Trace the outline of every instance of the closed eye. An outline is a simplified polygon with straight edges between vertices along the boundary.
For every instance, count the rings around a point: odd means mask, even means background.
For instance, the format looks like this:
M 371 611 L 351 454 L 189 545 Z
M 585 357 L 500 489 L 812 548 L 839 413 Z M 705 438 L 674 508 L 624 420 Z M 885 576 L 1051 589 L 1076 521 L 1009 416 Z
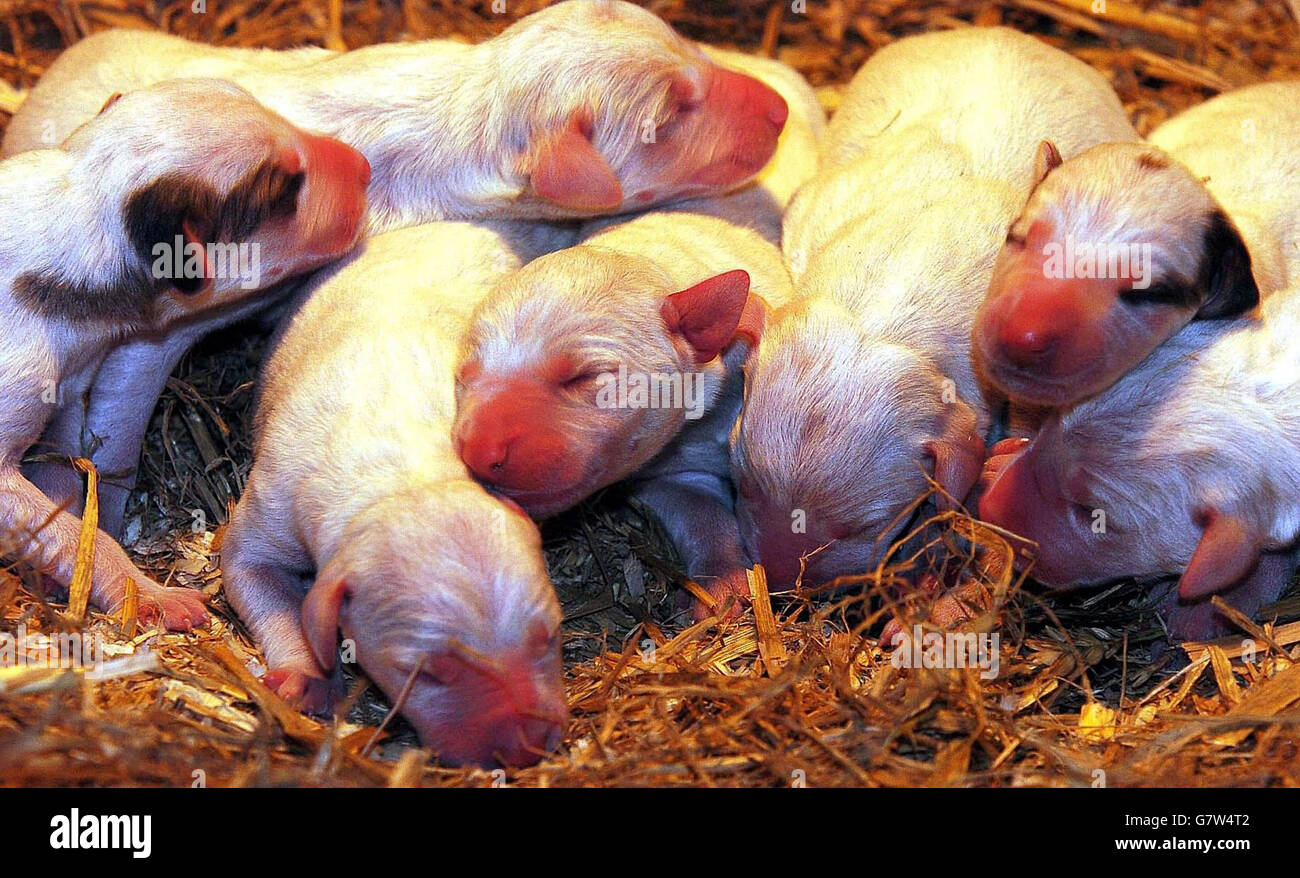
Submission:
M 1129 305 L 1137 307 L 1146 306 L 1170 306 L 1182 308 L 1192 307 L 1198 303 L 1198 298 L 1194 289 L 1189 285 L 1178 285 L 1170 283 L 1155 283 L 1145 289 L 1134 288 L 1123 290 L 1119 293 L 1120 300 Z
M 618 370 L 601 367 L 593 367 L 582 371 L 565 380 L 562 384 L 563 389 L 578 390 L 583 389 L 595 382 L 604 375 L 613 373 Z

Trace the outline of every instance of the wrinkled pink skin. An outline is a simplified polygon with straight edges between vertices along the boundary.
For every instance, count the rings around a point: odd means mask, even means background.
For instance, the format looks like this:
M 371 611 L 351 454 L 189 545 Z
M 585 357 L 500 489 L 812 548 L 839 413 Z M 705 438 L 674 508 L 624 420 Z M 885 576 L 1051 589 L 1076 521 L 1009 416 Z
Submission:
M 989 292 L 975 317 L 973 350 L 984 374 L 1018 403 L 1056 408 L 1093 395 L 1111 385 L 1193 317 L 1194 309 L 1127 305 L 1118 298 L 1133 282 L 1120 279 L 1051 278 L 1046 276 L 1044 248 L 1059 235 L 1047 222 L 1040 220 L 1032 225 L 1023 243 L 1009 240 L 999 254 Z
M 662 201 L 714 195 L 739 185 L 758 173 L 771 159 L 788 116 L 788 107 L 780 94 L 756 78 L 713 65 L 707 75 L 707 83 L 699 90 L 682 80 L 674 93 L 680 109 L 676 118 L 656 134 L 656 143 L 643 145 L 646 167 L 654 169 L 650 185 L 637 187 L 627 193 L 623 209 L 632 209 Z
M 1126 570 L 1125 559 L 1113 550 L 1101 551 L 1091 527 L 1091 511 L 1066 500 L 1055 469 L 1041 457 L 1036 446 L 1025 439 L 1007 439 L 993 447 L 982 481 L 984 491 L 979 504 L 979 518 L 1038 544 L 1027 554 L 1019 553 L 1016 565 L 1045 585 L 1057 589 L 1094 585 L 1131 576 L 1136 567 Z M 1281 594 L 1296 566 L 1290 553 L 1265 552 L 1244 578 L 1216 592 L 1222 599 L 1249 616 Z M 1169 633 L 1178 639 L 1199 640 L 1221 636 L 1237 629 L 1211 605 L 1212 594 L 1188 601 L 1173 587 L 1164 606 Z M 1170 570 L 1167 575 L 1177 575 L 1182 571 Z

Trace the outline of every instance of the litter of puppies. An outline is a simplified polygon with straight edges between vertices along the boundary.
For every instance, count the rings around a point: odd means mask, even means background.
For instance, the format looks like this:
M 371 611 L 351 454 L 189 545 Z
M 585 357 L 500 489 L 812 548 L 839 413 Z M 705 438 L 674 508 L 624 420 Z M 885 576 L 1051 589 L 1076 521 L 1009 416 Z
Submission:
M 121 748 L 101 720 L 129 701 L 175 718 L 131 746 L 141 765 L 102 782 L 178 783 L 176 747 L 220 754 L 219 783 L 479 783 L 498 764 L 518 783 L 811 784 L 1083 783 L 1253 783 L 1295 780 L 1284 734 L 1291 700 L 1251 696 L 1289 675 L 1298 640 L 1283 593 L 1295 570 L 1292 325 L 1297 227 L 1288 121 L 1300 83 L 1245 87 L 1176 114 L 1143 141 L 1108 79 L 1069 54 L 1007 27 L 957 28 L 897 39 L 859 65 L 826 124 L 812 90 L 789 66 L 690 43 L 655 16 L 619 0 L 569 0 L 524 16 L 494 39 L 271 53 L 191 46 L 164 35 L 109 30 L 66 52 L 18 108 L 5 139 L 7 198 L 51 168 L 105 167 L 85 227 L 84 259 L 53 263 L 22 225 L 5 248 L 11 334 L 6 412 L 4 628 L 110 632 L 125 657 L 87 671 L 17 663 L 3 670 L 0 735 L 30 741 L 0 757 L 6 781 L 71 778 L 78 760 L 57 746 L 43 762 L 32 711 L 77 701 L 76 736 Z M 277 327 L 258 376 L 256 421 L 218 422 L 225 447 L 253 446 L 230 524 L 212 534 L 203 516 L 166 550 L 190 553 L 165 589 L 121 550 L 148 557 L 134 487 L 153 406 L 179 359 L 205 336 L 253 315 Z M 126 149 L 156 177 L 129 173 L 117 120 L 176 91 L 212 111 L 191 121 L 240 135 L 191 132 Z M 578 556 L 623 622 L 582 637 L 565 583 Z M 170 241 L 193 246 L 200 278 L 140 274 L 130 262 Z M 232 284 L 212 267 L 216 244 L 257 246 L 266 284 Z M 668 395 L 653 406 L 625 387 L 642 378 Z M 1168 714 L 1196 719 L 1171 751 Z M 1225 719 L 1244 705 L 1258 711 L 1249 732 Z M 592 528 L 623 542 L 623 558 L 604 552 Z M 251 170 L 204 151 L 212 141 L 241 156 Z M 82 628 L 86 604 L 111 615 Z M 1237 752 L 1235 777 L 1211 755 Z M 1169 645 L 1234 633 L 1233 642 Z M 1271 179 L 1263 198 L 1245 181 Z

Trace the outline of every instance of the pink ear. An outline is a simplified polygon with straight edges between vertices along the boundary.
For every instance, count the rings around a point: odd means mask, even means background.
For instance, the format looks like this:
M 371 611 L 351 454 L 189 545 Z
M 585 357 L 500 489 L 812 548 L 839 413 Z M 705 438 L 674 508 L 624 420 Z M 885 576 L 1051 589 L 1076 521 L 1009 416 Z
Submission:
M 622 188 L 616 175 L 593 145 L 590 138 L 590 120 L 576 113 L 558 133 L 543 138 L 532 150 L 529 163 L 531 185 L 537 195 L 562 207 L 583 211 L 606 211 L 619 207 L 623 200 Z
M 744 339 L 752 348 L 756 347 L 762 335 L 766 319 L 767 305 L 764 299 L 751 291 L 746 301 L 735 333 L 736 337 Z
M 348 591 L 345 578 L 326 575 L 319 577 L 304 599 L 301 609 L 303 629 L 316 660 L 325 671 L 333 669 L 337 651 L 339 619 L 342 602 Z
M 949 510 L 962 502 L 970 492 L 981 474 L 985 457 L 985 444 L 978 435 L 972 433 L 937 439 L 925 443 L 924 448 L 933 461 L 934 469 L 933 477 L 943 491 L 936 499 L 940 509 Z
M 661 315 L 669 331 L 681 335 L 695 351 L 697 364 L 710 362 L 733 340 L 741 326 L 749 301 L 749 275 L 743 270 L 733 270 L 708 279 L 685 290 L 669 295 L 661 305 Z
M 1034 178 L 1035 184 L 1039 183 L 1053 170 L 1062 164 L 1063 160 L 1056 145 L 1051 140 L 1044 140 L 1039 143 L 1035 158 Z
M 1229 588 L 1249 574 L 1258 561 L 1260 550 L 1257 538 L 1245 522 L 1238 517 L 1213 510 L 1208 510 L 1202 513 L 1206 522 L 1201 539 L 1179 583 L 1179 596 L 1186 600 L 1196 600 Z

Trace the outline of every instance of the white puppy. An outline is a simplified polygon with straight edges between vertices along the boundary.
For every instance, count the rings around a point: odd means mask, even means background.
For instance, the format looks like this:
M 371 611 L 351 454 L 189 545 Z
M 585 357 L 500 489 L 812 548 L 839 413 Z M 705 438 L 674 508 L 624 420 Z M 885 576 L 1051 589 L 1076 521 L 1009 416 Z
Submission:
M 774 160 L 747 189 L 625 219 L 588 223 L 580 246 L 543 257 L 503 283 L 480 305 L 470 332 L 466 360 L 460 374 L 456 447 L 475 474 L 540 518 L 560 512 L 615 481 L 634 479 L 634 492 L 661 520 L 681 554 L 687 573 L 719 596 L 747 593 L 743 571 L 750 564 L 739 542 L 727 458 L 727 439 L 741 402 L 741 366 L 762 326 L 764 302 L 779 305 L 790 296 L 790 282 L 776 245 L 781 211 L 794 189 L 812 174 L 825 117 L 805 81 L 783 64 L 713 51 L 720 63 L 742 65 L 781 92 L 792 111 Z
M 263 648 L 272 671 L 265 680 L 304 710 L 327 708 L 340 628 L 364 671 L 394 700 L 412 680 L 403 708 L 424 743 L 450 762 L 530 764 L 558 743 L 565 711 L 559 643 L 560 609 L 545 569 L 537 528 L 515 507 L 491 496 L 472 480 L 450 445 L 455 403 L 453 381 L 458 345 L 473 304 L 493 282 L 525 260 L 558 244 L 551 229 L 504 223 L 489 227 L 448 221 L 379 235 L 305 299 L 283 331 L 267 364 L 257 413 L 254 466 L 222 545 L 225 594 Z
M 1073 154 L 1097 142 L 1134 136 L 1115 93 L 1093 69 L 1027 36 L 1005 29 L 971 29 L 904 39 L 878 52 L 857 74 L 827 132 L 819 175 L 799 191 L 786 214 L 783 247 L 796 282 L 797 298 L 773 317 L 746 372 L 745 405 L 731 453 L 741 527 L 751 554 L 762 561 L 773 584 L 791 585 L 808 553 L 807 582 L 869 570 L 904 510 L 925 491 L 929 475 L 955 500 L 963 499 L 979 474 L 989 416 L 969 360 L 971 321 L 988 285 L 995 253 L 1017 211 L 1057 150 Z
M 261 288 L 275 280 L 311 270 L 345 253 L 357 241 L 365 208 L 364 159 L 338 142 L 303 133 L 262 107 L 242 89 L 221 81 L 178 80 L 121 97 L 70 137 L 60 150 L 32 151 L 0 163 L 0 195 L 10 220 L 0 237 L 0 309 L 9 323 L 0 341 L 0 531 L 19 556 L 66 587 L 72 579 L 81 524 L 32 485 L 20 472 L 21 457 L 39 441 L 47 421 L 78 405 L 109 350 L 139 332 L 169 333 L 206 313 L 259 298 Z M 142 614 L 172 628 L 186 628 L 207 618 L 197 593 L 164 588 L 140 572 L 107 534 L 99 533 L 94 558 L 92 601 L 106 611 L 118 607 L 132 578 L 140 590 Z M 259 278 L 211 270 L 213 262 L 255 253 Z
M 788 111 L 779 93 L 754 79 L 716 64 L 650 12 L 616 0 L 569 0 L 524 18 L 497 37 L 474 47 L 450 41 L 376 45 L 341 54 L 311 48 L 284 52 L 212 47 L 157 33 L 118 30 L 92 36 L 61 55 L 16 114 L 3 141 L 6 154 L 38 147 L 93 114 L 110 94 L 178 75 L 217 75 L 232 78 L 298 125 L 337 136 L 365 153 L 373 167 L 370 228 L 372 233 L 440 219 L 486 217 L 570 218 L 608 213 L 686 196 L 714 194 L 749 180 L 772 155 Z M 52 427 L 44 442 L 68 454 L 90 457 L 110 478 L 102 485 L 101 512 L 106 530 L 119 533 L 149 417 L 168 375 L 197 339 L 248 314 L 225 314 L 167 337 L 139 339 L 110 355 L 85 408 L 68 409 Z M 78 510 L 77 479 L 67 468 L 44 467 L 29 474 L 51 497 Z
M 780 96 L 754 79 L 719 67 L 656 16 L 622 0 L 568 0 L 525 17 L 495 38 L 474 46 L 446 40 L 368 46 L 340 54 L 310 48 L 283 52 L 213 47 L 158 33 L 117 30 L 91 36 L 62 54 L 19 109 L 6 132 L 4 154 L 41 147 L 93 114 L 109 95 L 175 76 L 219 76 L 233 79 L 297 125 L 334 135 L 365 153 L 374 169 L 371 230 L 376 232 L 440 219 L 485 217 L 568 218 L 639 208 L 671 198 L 712 193 L 741 184 L 756 173 L 771 156 L 787 112 Z
M 1176 116 L 1152 134 L 1149 143 L 1104 144 L 1064 162 L 1036 188 L 1000 255 L 991 289 L 975 324 L 975 353 L 988 377 L 1017 401 L 1061 409 L 1105 389 L 1191 320 L 1233 317 L 1251 311 L 1262 296 L 1295 283 L 1285 264 L 1298 233 L 1294 197 L 1300 186 L 1300 82 L 1260 84 L 1223 95 Z
M 1294 289 L 1277 293 L 1262 304 L 1262 320 L 1203 321 L 1188 326 L 1106 391 L 1049 420 L 1031 443 L 1011 439 L 996 447 L 986 469 L 987 488 L 980 501 L 980 517 L 1036 542 L 1030 575 L 1052 587 L 1084 586 L 1124 578 L 1147 580 L 1174 575 L 1180 580 L 1166 604 L 1169 630 L 1175 637 L 1199 639 L 1228 632 L 1232 625 L 1209 604 L 1215 592 L 1248 616 L 1281 594 L 1295 571 L 1294 547 L 1300 531 L 1300 352 L 1293 341 L 1300 330 L 1300 297 Z

